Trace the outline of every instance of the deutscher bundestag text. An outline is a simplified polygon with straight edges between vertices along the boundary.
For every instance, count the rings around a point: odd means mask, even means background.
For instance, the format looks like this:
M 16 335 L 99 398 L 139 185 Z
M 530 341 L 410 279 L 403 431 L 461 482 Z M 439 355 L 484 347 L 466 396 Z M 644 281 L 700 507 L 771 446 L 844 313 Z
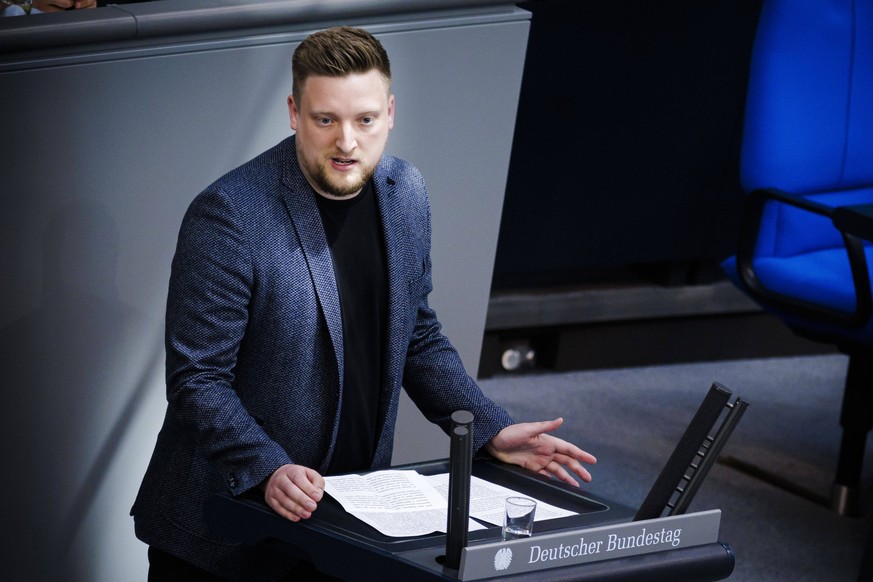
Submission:
M 626 536 L 622 536 L 612 533 L 604 539 L 586 542 L 584 537 L 580 537 L 578 544 L 561 544 L 557 546 L 543 548 L 540 544 L 531 546 L 530 551 L 529 564 L 551 561 L 636 548 L 645 548 L 650 546 L 665 545 L 676 547 L 681 543 L 681 529 L 669 529 L 663 528 L 659 531 L 650 532 L 644 527 L 639 534 Z

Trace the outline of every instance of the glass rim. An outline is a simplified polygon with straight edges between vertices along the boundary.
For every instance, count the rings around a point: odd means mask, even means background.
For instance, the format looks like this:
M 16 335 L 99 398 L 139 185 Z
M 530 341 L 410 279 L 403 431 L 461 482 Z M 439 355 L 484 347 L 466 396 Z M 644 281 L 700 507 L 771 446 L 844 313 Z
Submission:
M 517 505 L 532 506 L 536 505 L 537 501 L 529 497 L 517 496 L 509 496 L 505 498 L 505 502 L 512 503 Z

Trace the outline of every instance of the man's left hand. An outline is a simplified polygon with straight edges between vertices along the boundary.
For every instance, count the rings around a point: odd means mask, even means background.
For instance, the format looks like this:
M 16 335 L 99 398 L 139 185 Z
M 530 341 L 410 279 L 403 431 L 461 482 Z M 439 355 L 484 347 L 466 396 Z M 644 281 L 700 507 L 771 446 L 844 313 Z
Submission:
M 582 463 L 595 464 L 597 459 L 589 453 L 566 441 L 545 433 L 554 431 L 563 424 L 563 417 L 549 421 L 513 424 L 505 428 L 492 438 L 485 446 L 487 452 L 502 462 L 518 465 L 546 476 L 552 476 L 574 486 L 579 486 L 578 481 L 572 476 L 571 472 L 587 483 L 593 478 Z

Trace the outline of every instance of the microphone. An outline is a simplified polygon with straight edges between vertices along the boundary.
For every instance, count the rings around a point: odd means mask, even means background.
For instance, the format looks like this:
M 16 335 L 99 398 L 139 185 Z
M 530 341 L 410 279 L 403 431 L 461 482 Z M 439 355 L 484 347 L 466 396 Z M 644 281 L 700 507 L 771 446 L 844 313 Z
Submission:
M 447 529 L 445 565 L 454 569 L 459 569 L 462 550 L 467 546 L 472 463 L 473 452 L 472 447 L 473 414 L 464 410 L 458 410 L 451 415 L 452 423 L 450 434 L 449 504 L 447 518 Z

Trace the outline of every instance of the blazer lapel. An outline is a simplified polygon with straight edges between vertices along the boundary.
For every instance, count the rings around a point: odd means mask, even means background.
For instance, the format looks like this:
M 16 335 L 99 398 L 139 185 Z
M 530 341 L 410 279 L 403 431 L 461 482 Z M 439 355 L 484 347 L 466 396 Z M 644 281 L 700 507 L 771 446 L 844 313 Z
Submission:
M 377 435 L 377 443 L 382 442 L 384 425 L 391 403 L 397 401 L 395 392 L 399 392 L 406 355 L 405 340 L 405 322 L 409 308 L 408 276 L 405 271 L 408 260 L 410 237 L 408 221 L 404 220 L 402 201 L 396 185 L 384 163 L 380 163 L 374 176 L 374 182 L 383 229 L 386 251 L 388 295 L 388 320 L 386 328 L 384 370 L 380 403 L 379 425 Z
M 332 260 L 315 198 L 316 194 L 304 177 L 297 164 L 293 138 L 285 142 L 290 144 L 289 151 L 283 153 L 284 166 L 283 182 L 287 188 L 284 198 L 291 220 L 299 239 L 303 252 L 329 332 L 334 348 L 338 367 L 341 392 L 344 369 L 344 352 L 340 305 Z

